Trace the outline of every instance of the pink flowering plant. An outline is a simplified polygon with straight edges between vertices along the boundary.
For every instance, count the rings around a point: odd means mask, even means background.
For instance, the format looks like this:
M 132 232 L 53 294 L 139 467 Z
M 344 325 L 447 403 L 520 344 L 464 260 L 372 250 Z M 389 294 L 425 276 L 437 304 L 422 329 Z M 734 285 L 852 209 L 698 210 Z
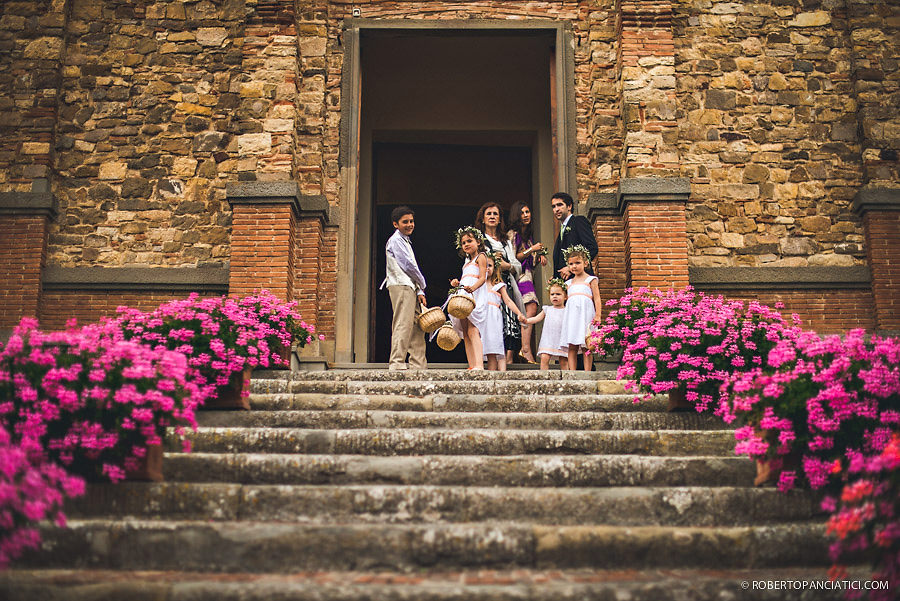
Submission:
M 686 398 L 699 413 L 716 406 L 724 394 L 722 387 L 732 372 L 746 370 L 762 365 L 767 354 L 791 328 L 777 311 L 756 302 L 747 303 L 698 293 L 689 287 L 681 290 L 627 290 L 624 296 L 607 302 L 609 309 L 604 323 L 588 339 L 588 350 L 600 356 L 614 356 L 621 351 L 622 359 L 616 374 L 618 378 L 627 380 L 627 389 L 645 393 L 645 397 L 680 389 L 684 390 Z
M 186 427 L 196 427 L 194 409 L 202 398 L 202 392 L 183 355 L 160 348 L 151 348 L 135 340 L 126 340 L 115 322 L 109 320 L 79 328 L 72 325 L 64 332 L 45 333 L 38 330 L 36 320 L 25 318 L 15 329 L 0 354 L 0 422 L 15 442 L 36 441 L 49 461 L 58 463 L 70 473 L 90 479 L 122 480 L 128 470 L 135 470 L 146 455 L 148 446 L 162 444 L 170 429 L 180 437 Z
M 867 553 L 874 557 L 874 573 L 870 576 L 872 581 L 888 581 L 888 590 L 871 591 L 870 596 L 871 601 L 890 601 L 900 588 L 900 434 L 894 433 L 886 446 L 877 455 L 866 457 L 849 466 L 848 473 L 850 480 L 843 488 L 838 499 L 831 498 L 827 501 L 835 506 L 834 512 L 828 520 L 827 531 L 834 541 L 829 550 L 832 559 L 835 563 L 831 572 L 832 578 L 846 578 L 846 568 L 838 562 L 849 560 L 855 562 L 860 553 Z
M 127 338 L 134 338 L 157 348 L 165 348 L 186 355 L 190 366 L 198 371 L 207 381 L 206 396 L 213 396 L 217 387 L 227 386 L 233 374 L 248 368 L 281 366 L 286 363 L 284 348 L 289 349 L 293 341 L 302 346 L 312 341 L 314 328 L 302 320 L 296 310 L 296 302 L 285 303 L 266 290 L 254 295 L 240 298 L 226 296 L 202 298 L 195 292 L 185 299 L 166 302 L 150 313 L 127 307 L 118 307 L 118 321 Z
M 62 509 L 65 498 L 83 495 L 85 487 L 84 480 L 70 475 L 57 464 L 44 460 L 41 446 L 32 440 L 25 440 L 22 445 L 13 443 L 9 432 L 4 428 L 0 428 L 0 569 L 4 568 L 26 549 L 37 548 L 40 542 L 40 533 L 35 524 L 41 520 L 52 519 L 61 527 L 65 527 L 66 519 Z
M 736 452 L 764 462 L 772 462 L 775 469 L 780 471 L 778 487 L 783 490 L 791 490 L 800 480 L 814 489 L 839 486 L 844 471 L 858 471 L 865 457 L 875 455 L 884 449 L 894 431 L 900 427 L 900 341 L 892 338 L 868 337 L 864 330 L 854 330 L 843 336 L 820 337 L 814 332 L 803 332 L 795 338 L 784 337 L 768 355 L 767 363 L 750 370 L 736 373 L 729 384 L 730 398 L 723 398 L 715 412 L 730 424 L 739 418 L 744 424 L 736 430 Z

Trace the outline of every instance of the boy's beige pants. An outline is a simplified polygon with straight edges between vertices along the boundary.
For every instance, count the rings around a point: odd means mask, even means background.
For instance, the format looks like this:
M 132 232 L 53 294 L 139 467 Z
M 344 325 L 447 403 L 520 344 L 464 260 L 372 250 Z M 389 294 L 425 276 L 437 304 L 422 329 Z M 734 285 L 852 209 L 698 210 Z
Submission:
M 388 286 L 393 309 L 391 348 L 389 363 L 389 369 L 407 369 L 406 357 L 409 352 L 409 367 L 416 369 L 426 369 L 424 332 L 418 327 L 417 316 L 421 311 L 415 292 L 412 288 L 405 286 Z

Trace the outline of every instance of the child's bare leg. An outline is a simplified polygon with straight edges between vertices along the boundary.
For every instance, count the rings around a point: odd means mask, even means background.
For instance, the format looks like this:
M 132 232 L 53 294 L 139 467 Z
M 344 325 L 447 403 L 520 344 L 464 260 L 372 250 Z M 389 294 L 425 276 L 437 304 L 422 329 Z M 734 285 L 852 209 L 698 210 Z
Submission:
M 488 354 L 486 362 L 486 369 L 490 371 L 497 371 L 498 360 L 497 359 L 498 356 L 494 354 Z
M 531 338 L 533 330 L 533 325 L 529 324 L 521 324 L 522 348 L 522 354 L 529 360 L 534 361 L 534 355 L 531 346 Z M 538 303 L 530 302 L 525 305 L 526 317 L 534 317 L 538 312 Z
M 470 361 L 470 368 L 477 370 L 483 370 L 483 347 L 480 332 L 476 326 L 470 322 L 468 322 L 468 330 L 472 353 Z
M 540 370 L 545 371 L 549 370 L 550 361 L 551 357 L 549 354 L 544 353 L 539 355 L 540 359 Z
M 497 366 L 498 371 L 505 372 L 507 369 L 507 358 L 503 355 L 498 355 Z
M 568 369 L 574 371 L 577 367 L 577 358 L 579 347 L 578 345 L 569 345 L 568 350 Z
M 589 352 L 585 351 L 583 355 L 583 362 L 585 371 L 592 371 L 592 363 L 593 361 L 592 356 Z
M 569 365 L 567 357 L 559 357 L 559 365 L 561 370 L 568 370 L 568 365 Z

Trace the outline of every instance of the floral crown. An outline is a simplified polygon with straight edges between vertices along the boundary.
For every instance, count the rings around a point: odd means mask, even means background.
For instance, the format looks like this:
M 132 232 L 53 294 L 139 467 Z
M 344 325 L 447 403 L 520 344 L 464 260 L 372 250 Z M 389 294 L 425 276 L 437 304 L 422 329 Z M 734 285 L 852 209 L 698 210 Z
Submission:
M 470 225 L 457 229 L 455 236 L 455 242 L 456 248 L 461 250 L 461 238 L 467 234 L 472 236 L 478 243 L 480 247 L 484 245 L 485 239 L 483 233 L 477 228 L 471 225 Z
M 590 261 L 590 253 L 585 246 L 579 244 L 579 245 L 570 246 L 562 251 L 564 260 L 568 261 L 569 257 L 573 255 L 580 255 L 584 257 L 586 261 Z
M 561 287 L 565 291 L 567 290 L 567 286 L 565 280 L 559 277 L 555 277 L 548 280 L 547 290 L 549 291 L 552 287 L 557 286 Z

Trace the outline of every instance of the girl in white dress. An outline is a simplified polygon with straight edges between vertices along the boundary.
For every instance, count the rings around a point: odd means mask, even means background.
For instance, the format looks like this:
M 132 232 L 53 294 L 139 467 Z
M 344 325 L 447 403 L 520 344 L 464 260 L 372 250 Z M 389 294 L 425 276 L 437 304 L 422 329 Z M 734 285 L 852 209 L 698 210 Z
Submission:
M 487 276 L 487 266 L 488 260 L 484 252 L 484 239 L 481 231 L 471 226 L 458 229 L 456 239 L 460 254 L 466 258 L 460 279 L 450 280 L 451 287 L 460 287 L 471 295 L 475 302 L 475 307 L 468 317 L 461 319 L 451 316 L 450 320 L 453 328 L 463 337 L 469 370 L 483 370 L 483 345 L 482 340 L 486 324 L 489 290 L 485 284 Z
M 551 304 L 543 306 L 541 311 L 537 315 L 525 319 L 523 323 L 531 325 L 544 321 L 543 327 L 537 351 L 541 370 L 548 370 L 550 363 L 554 357 L 558 358 L 560 369 L 568 370 L 568 347 L 562 349 L 562 344 L 560 339 L 566 307 L 566 282 L 560 278 L 552 278 L 548 286 L 548 290 Z
M 568 346 L 568 370 L 575 370 L 577 365 L 577 356 L 580 349 L 584 352 L 584 369 L 589 372 L 592 367 L 592 358 L 585 345 L 585 338 L 589 333 L 592 322 L 600 322 L 602 308 L 597 277 L 585 274 L 585 267 L 590 259 L 589 251 L 581 244 L 564 249 L 563 253 L 573 277 L 566 282 L 568 296 L 561 334 L 560 342 L 564 349 Z
M 490 284 L 485 323 L 485 327 L 482 331 L 483 353 L 487 363 L 487 370 L 506 371 L 507 363 L 503 333 L 503 316 L 501 310 L 501 303 L 505 304 L 520 320 L 525 316 L 508 294 L 506 285 L 496 261 L 488 261 L 487 267 Z

